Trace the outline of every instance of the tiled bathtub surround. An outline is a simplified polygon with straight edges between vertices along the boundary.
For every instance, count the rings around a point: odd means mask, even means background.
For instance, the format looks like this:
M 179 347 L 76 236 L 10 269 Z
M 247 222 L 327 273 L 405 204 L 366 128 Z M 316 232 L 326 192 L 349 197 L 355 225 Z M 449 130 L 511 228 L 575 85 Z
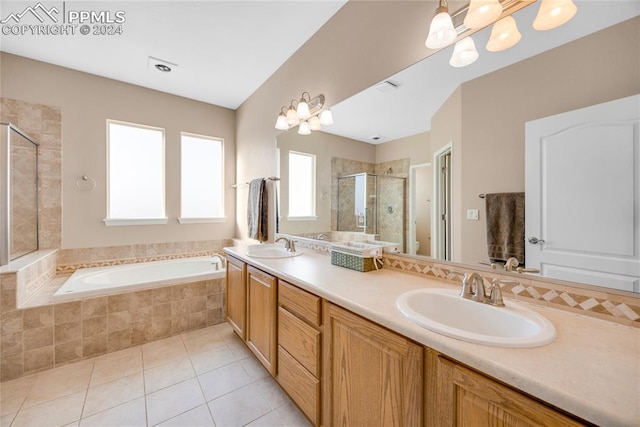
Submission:
M 487 272 L 483 270 L 475 270 L 466 266 L 462 268 L 454 265 L 446 265 L 427 260 L 416 259 L 385 254 L 383 259 L 385 267 L 407 272 L 450 281 L 460 285 L 465 273 L 475 271 L 483 276 L 485 285 L 490 286 L 492 278 L 500 278 L 506 281 L 517 281 L 517 284 L 501 284 L 502 292 L 507 297 L 539 305 L 543 305 L 640 328 L 640 299 L 606 292 L 602 290 L 592 290 L 574 287 L 561 282 L 533 280 L 528 276 L 516 277 Z
M 176 242 L 164 243 L 131 245 L 108 247 L 73 249 L 64 249 L 59 251 L 57 269 L 59 274 L 70 274 L 79 268 L 99 267 L 140 262 L 146 262 L 209 255 L 216 253 L 222 253 L 222 247 L 233 246 L 233 240 L 228 239 L 220 240 Z
M 4 289 L 0 314 L 2 324 L 0 329 L 1 353 L 0 378 L 4 381 L 78 360 L 112 352 L 222 322 L 224 311 L 224 278 L 176 285 L 23 309 L 16 309 L 16 301 Z M 2 276 L 2 288 L 11 288 L 15 286 Z
M 15 301 L 18 307 L 22 306 L 28 300 L 38 293 L 43 287 L 53 280 L 56 274 L 56 270 L 57 250 L 45 250 L 35 252 L 24 256 L 12 262 L 8 265 L 0 268 L 0 283 L 2 283 L 0 294 L 0 299 L 3 308 L 7 301 Z

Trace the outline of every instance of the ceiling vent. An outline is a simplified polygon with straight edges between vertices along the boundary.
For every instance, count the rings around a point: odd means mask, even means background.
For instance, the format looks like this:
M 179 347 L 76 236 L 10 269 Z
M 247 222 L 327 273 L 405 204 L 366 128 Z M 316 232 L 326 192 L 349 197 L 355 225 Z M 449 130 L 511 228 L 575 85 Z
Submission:
M 379 91 L 384 93 L 399 89 L 398 88 L 398 85 L 390 81 L 385 81 L 375 86 L 375 89 Z
M 148 68 L 154 71 L 159 71 L 163 73 L 175 72 L 178 68 L 178 65 L 155 57 L 149 56 L 148 59 Z

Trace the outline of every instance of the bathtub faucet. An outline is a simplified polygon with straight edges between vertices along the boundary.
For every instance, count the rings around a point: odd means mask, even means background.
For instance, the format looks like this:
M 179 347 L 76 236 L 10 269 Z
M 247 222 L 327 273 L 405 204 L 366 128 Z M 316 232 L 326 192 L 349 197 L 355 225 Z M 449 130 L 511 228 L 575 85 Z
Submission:
M 225 258 L 218 254 L 214 254 L 213 253 L 212 258 L 218 258 L 220 262 L 219 263 L 213 263 L 215 266 L 215 270 L 219 270 L 220 268 L 218 267 L 222 266 L 223 268 L 226 266 L 226 262 Z

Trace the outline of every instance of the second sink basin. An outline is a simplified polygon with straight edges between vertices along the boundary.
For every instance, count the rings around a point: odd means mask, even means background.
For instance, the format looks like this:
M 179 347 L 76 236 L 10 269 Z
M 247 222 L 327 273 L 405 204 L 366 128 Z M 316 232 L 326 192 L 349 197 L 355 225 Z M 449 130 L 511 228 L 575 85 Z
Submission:
M 505 301 L 505 307 L 496 307 L 462 298 L 456 290 L 439 288 L 433 289 L 425 288 L 404 293 L 397 298 L 397 306 L 406 317 L 423 327 L 441 334 L 469 342 L 501 347 L 537 347 L 551 343 L 556 338 L 556 330 L 552 323 L 540 314 L 511 301 Z
M 299 256 L 304 252 L 295 251 L 297 252 L 289 252 L 279 245 L 258 245 L 253 247 L 249 247 L 249 249 L 247 252 L 247 256 L 255 258 L 289 258 Z

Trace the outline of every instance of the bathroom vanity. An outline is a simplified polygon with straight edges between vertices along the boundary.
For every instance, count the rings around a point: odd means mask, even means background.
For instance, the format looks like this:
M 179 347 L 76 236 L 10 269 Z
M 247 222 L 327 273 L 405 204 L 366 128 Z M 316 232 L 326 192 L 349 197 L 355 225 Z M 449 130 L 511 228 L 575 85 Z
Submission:
M 559 333 L 554 343 L 534 348 L 499 348 L 465 342 L 435 333 L 416 325 L 403 316 L 396 306 L 396 299 L 404 292 L 427 287 L 453 288 L 450 283 L 386 269 L 362 273 L 331 265 L 328 255 L 306 250 L 295 258 L 251 258 L 246 247 L 225 248 L 228 260 L 227 291 L 227 320 L 249 348 L 314 425 L 402 425 L 449 426 L 465 424 L 478 425 L 633 425 L 640 417 L 637 398 L 640 392 L 640 333 L 638 329 L 544 307 L 529 307 L 549 319 Z

